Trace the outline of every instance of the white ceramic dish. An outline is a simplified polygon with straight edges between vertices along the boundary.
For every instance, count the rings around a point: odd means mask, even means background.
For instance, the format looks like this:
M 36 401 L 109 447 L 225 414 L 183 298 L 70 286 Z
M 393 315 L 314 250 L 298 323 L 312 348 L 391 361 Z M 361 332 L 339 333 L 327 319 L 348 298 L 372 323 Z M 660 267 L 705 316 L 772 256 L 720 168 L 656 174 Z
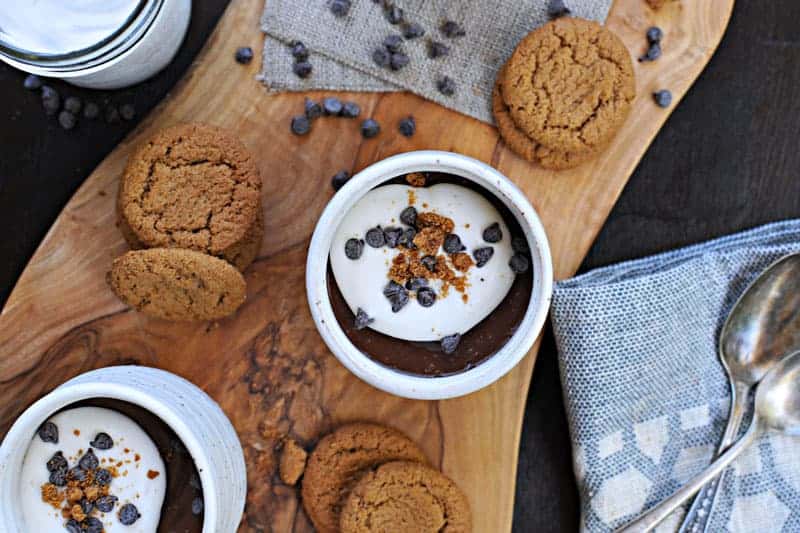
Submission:
M 33 404 L 18 418 L 5 437 L 0 448 L 0 531 L 11 533 L 27 533 L 17 501 L 17 488 L 20 483 L 20 471 L 28 445 L 40 425 L 55 412 L 76 402 L 92 398 L 109 398 L 128 402 L 144 408 L 160 417 L 180 438 L 190 453 L 199 472 L 204 498 L 204 516 L 203 533 L 232 533 L 237 530 L 244 508 L 247 485 L 244 455 L 235 430 L 217 403 L 195 385 L 176 375 L 156 369 L 137 366 L 118 366 L 95 370 L 78 376 L 66 382 Z
M 335 194 L 318 221 L 309 248 L 306 270 L 307 295 L 313 319 L 324 341 L 343 365 L 364 381 L 384 391 L 407 398 L 432 400 L 462 396 L 488 386 L 511 370 L 531 348 L 542 328 L 549 309 L 552 291 L 552 262 L 547 237 L 538 215 L 521 190 L 495 169 L 475 159 L 451 152 L 433 151 L 417 151 L 397 155 L 371 165 L 357 174 Z M 326 275 L 330 248 L 340 221 L 354 203 L 370 190 L 388 180 L 408 173 L 431 171 L 449 173 L 469 180 L 481 186 L 502 201 L 516 218 L 524 232 L 531 250 L 533 284 L 529 306 L 516 332 L 499 351 L 477 366 L 461 373 L 440 377 L 423 377 L 394 370 L 373 360 L 359 350 L 348 338 L 336 319 L 330 302 Z

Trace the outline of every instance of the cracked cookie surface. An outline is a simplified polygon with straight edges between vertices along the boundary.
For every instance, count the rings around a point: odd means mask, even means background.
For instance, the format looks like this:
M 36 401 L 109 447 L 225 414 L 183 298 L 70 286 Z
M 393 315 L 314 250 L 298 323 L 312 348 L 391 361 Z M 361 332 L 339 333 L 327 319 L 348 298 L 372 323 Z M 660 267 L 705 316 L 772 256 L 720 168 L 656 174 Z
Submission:
M 503 97 L 514 123 L 530 138 L 546 148 L 562 152 L 578 153 L 598 149 L 607 143 L 619 129 L 629 113 L 635 94 L 635 82 L 630 54 L 620 39 L 609 30 L 592 21 L 575 18 L 561 18 L 544 25 L 527 35 L 519 44 L 506 65 L 503 77 Z
M 120 217 L 136 241 L 147 247 L 170 247 L 191 249 L 215 255 L 224 255 L 227 250 L 243 240 L 248 229 L 253 226 L 260 206 L 261 181 L 253 159 L 244 146 L 228 132 L 216 127 L 200 124 L 183 124 L 163 130 L 139 148 L 129 159 L 121 181 L 118 199 Z
M 363 475 L 352 489 L 342 510 L 340 524 L 342 533 L 470 533 L 472 529 L 470 508 L 466 497 L 454 482 L 438 471 L 427 466 L 417 463 L 400 461 L 387 463 Z
M 424 454 L 414 442 L 398 431 L 379 425 L 364 423 L 356 423 L 343 426 L 321 439 L 309 457 L 302 482 L 302 494 L 303 506 L 318 532 L 323 533 L 334 533 L 339 531 L 339 521 L 341 509 L 352 487 L 367 470 L 391 461 L 406 461 L 427 462 Z
M 130 251 L 114 260 L 107 278 L 108 283 L 117 296 L 128 305 L 147 315 L 170 320 L 193 321 L 219 319 L 232 313 L 245 301 L 246 291 L 245 281 L 240 272 L 227 262 L 200 252 L 182 249 L 152 248 L 147 250 Z

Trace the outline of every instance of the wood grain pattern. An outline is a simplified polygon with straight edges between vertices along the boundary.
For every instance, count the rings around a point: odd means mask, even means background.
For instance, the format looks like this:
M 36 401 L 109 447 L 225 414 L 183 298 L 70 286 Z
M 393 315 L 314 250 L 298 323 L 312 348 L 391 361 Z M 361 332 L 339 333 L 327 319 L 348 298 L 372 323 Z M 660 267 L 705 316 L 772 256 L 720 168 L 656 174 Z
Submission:
M 300 139 L 287 133 L 290 117 L 302 110 L 303 95 L 269 95 L 254 80 L 258 65 L 242 67 L 231 60 L 234 49 L 245 44 L 259 50 L 262 37 L 256 25 L 262 0 L 234 0 L 192 69 L 166 100 L 95 170 L 65 208 L 25 270 L 0 317 L 0 432 L 4 433 L 25 406 L 70 377 L 90 369 L 113 364 L 134 363 L 166 368 L 195 382 L 221 403 L 240 435 L 248 459 L 250 492 L 241 531 L 310 531 L 295 490 L 278 482 L 276 445 L 286 433 L 309 445 L 335 424 L 356 419 L 380 421 L 402 429 L 422 444 L 428 456 L 463 487 L 471 500 L 478 532 L 510 530 L 520 426 L 536 348 L 517 368 L 493 386 L 465 398 L 439 402 L 408 401 L 384 394 L 355 379 L 332 357 L 317 334 L 306 305 L 303 283 L 305 252 L 315 221 L 331 195 L 329 177 L 342 168 L 357 170 L 374 161 L 399 152 L 423 148 L 453 150 L 488 162 L 515 181 L 528 195 L 542 217 L 550 239 L 558 279 L 574 273 L 636 164 L 669 113 L 652 104 L 649 93 L 669 87 L 678 102 L 711 56 L 724 31 L 734 0 L 681 1 L 653 13 L 642 0 L 616 0 L 608 22 L 637 57 L 644 49 L 644 30 L 655 22 L 665 30 L 664 57 L 654 64 L 636 64 L 638 97 L 629 121 L 614 142 L 598 159 L 570 171 L 556 173 L 537 168 L 516 157 L 499 142 L 495 129 L 409 94 L 351 94 L 365 112 L 385 124 L 385 133 L 373 140 L 362 141 L 355 121 L 337 120 L 318 125 L 309 136 Z M 259 259 L 248 272 L 248 301 L 236 316 L 213 324 L 175 324 L 149 319 L 124 308 L 105 285 L 104 276 L 113 258 L 126 249 L 114 223 L 114 201 L 118 177 L 133 146 L 158 129 L 183 121 L 204 121 L 234 129 L 257 157 L 264 180 L 265 235 Z M 418 132 L 412 140 L 388 133 L 402 116 L 412 113 L 417 118 Z

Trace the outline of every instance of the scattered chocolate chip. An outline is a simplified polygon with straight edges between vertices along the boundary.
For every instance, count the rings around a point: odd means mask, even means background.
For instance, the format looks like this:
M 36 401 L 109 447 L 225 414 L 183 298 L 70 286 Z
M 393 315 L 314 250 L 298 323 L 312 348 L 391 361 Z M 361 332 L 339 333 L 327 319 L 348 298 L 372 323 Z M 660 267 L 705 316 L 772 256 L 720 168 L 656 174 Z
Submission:
M 91 447 L 80 459 L 78 463 L 79 467 L 85 470 L 90 470 L 94 469 L 98 467 L 99 463 L 98 459 Z
M 313 120 L 320 117 L 323 113 L 322 106 L 318 103 L 310 99 L 306 98 L 304 106 L 305 106 L 305 115 L 309 120 Z
M 375 227 L 367 231 L 365 237 L 366 243 L 370 246 L 374 248 L 379 248 L 385 245 L 386 241 L 384 231 L 379 227 Z
M 102 450 L 107 450 L 112 448 L 114 443 L 112 438 L 107 433 L 103 432 L 99 432 L 90 443 L 91 446 L 97 449 Z
M 110 472 L 106 469 L 98 469 L 94 475 L 94 479 L 100 486 L 104 486 L 109 485 L 112 481 L 112 476 Z
M 199 515 L 203 513 L 204 506 L 204 502 L 202 497 L 197 497 L 192 500 L 191 509 L 193 515 Z
M 412 115 L 401 120 L 398 128 L 401 134 L 406 137 L 410 137 L 414 135 L 416 129 L 416 125 L 415 120 Z
M 361 133 L 364 138 L 372 138 L 376 136 L 380 133 L 380 126 L 376 120 L 370 118 L 363 121 L 361 125 Z
M 29 74 L 31 75 L 26 76 L 23 82 L 23 85 L 25 89 L 33 91 L 38 90 L 42 87 L 43 83 L 41 78 L 33 74 Z
M 344 17 L 348 14 L 351 7 L 351 3 L 350 0 L 331 0 L 330 9 L 333 14 L 338 17 Z
M 420 261 L 430 272 L 436 272 L 436 258 L 431 255 L 426 255 L 421 258 Z
M 483 230 L 482 237 L 485 242 L 492 243 L 496 243 L 501 241 L 503 235 L 499 223 L 495 222 Z
M 390 68 L 395 71 L 400 70 L 409 64 L 410 60 L 408 56 L 405 53 L 400 52 L 396 53 L 393 53 L 390 58 Z
M 382 47 L 381 48 L 375 49 L 372 55 L 373 62 L 379 66 L 384 68 L 389 66 L 391 62 L 391 53 L 387 50 Z
M 74 96 L 69 96 L 64 101 L 64 108 L 65 110 L 77 115 L 81 111 L 83 104 L 81 99 Z
M 658 59 L 661 55 L 661 48 L 660 44 L 656 42 L 651 44 L 648 49 L 644 55 L 639 57 L 638 60 L 640 62 L 654 61 Z
M 405 23 L 402 29 L 403 33 L 403 37 L 407 39 L 415 39 L 421 37 L 425 35 L 425 29 L 421 25 L 417 23 L 412 22 L 410 23 Z
M 126 121 L 130 121 L 134 119 L 136 114 L 135 108 L 131 103 L 121 105 L 119 109 L 121 117 Z
M 428 279 L 416 277 L 418 278 L 412 278 L 408 280 L 405 284 L 405 288 L 409 290 L 416 291 L 423 288 L 428 286 Z
M 289 43 L 290 50 L 292 55 L 296 61 L 303 61 L 307 60 L 309 56 L 309 52 L 307 48 L 303 42 L 299 41 L 293 41 Z
M 105 121 L 109 124 L 114 124 L 120 122 L 121 118 L 119 111 L 116 107 L 112 106 L 106 107 L 105 116 Z
M 131 525 L 137 521 L 141 516 L 138 511 L 135 505 L 129 503 L 124 505 L 120 509 L 119 514 L 119 518 L 120 522 L 124 525 Z
M 68 468 L 68 463 L 66 459 L 63 455 L 62 451 L 58 451 L 47 461 L 46 466 L 48 472 L 52 472 Z
M 291 130 L 294 134 L 300 136 L 305 135 L 310 132 L 311 125 L 309 119 L 304 115 L 300 115 L 292 118 L 291 125 Z
M 404 20 L 404 13 L 402 9 L 394 5 L 388 5 L 385 10 L 385 16 L 389 23 L 394 25 L 402 23 Z
M 451 254 L 461 252 L 466 248 L 463 245 L 459 236 L 451 233 L 446 236 L 444 240 L 443 247 L 444 251 Z
M 56 486 L 61 487 L 66 486 L 67 482 L 68 469 L 65 467 L 50 472 L 49 477 L 49 482 Z
M 342 102 L 337 98 L 333 97 L 329 97 L 324 99 L 322 105 L 324 114 L 330 116 L 336 116 L 340 114 L 342 110 L 343 106 Z
M 409 299 L 408 292 L 403 286 L 391 280 L 388 285 L 383 290 L 384 296 L 388 299 L 391 304 L 392 312 L 397 313 L 407 304 Z
M 409 207 L 404 208 L 399 217 L 401 222 L 406 225 L 414 227 L 416 226 L 417 212 L 416 208 L 412 206 L 407 206 Z
M 456 90 L 456 85 L 454 80 L 448 76 L 442 76 L 437 82 L 437 87 L 440 93 L 447 96 L 451 96 L 455 94 Z
M 407 228 L 404 232 L 399 244 L 410 250 L 416 249 L 417 248 L 413 241 L 416 235 L 416 231 L 415 228 Z
M 354 102 L 345 102 L 342 107 L 341 111 L 340 116 L 347 118 L 357 118 L 360 114 L 361 110 L 359 105 Z
M 512 238 L 511 244 L 512 250 L 518 253 L 523 254 L 528 254 L 530 251 L 527 239 L 519 236 L 516 236 Z
M 82 524 L 85 533 L 104 533 L 104 526 L 101 520 L 95 517 L 87 517 Z
M 58 92 L 50 86 L 44 85 L 41 89 L 41 99 L 42 105 L 45 111 L 46 115 L 51 116 L 55 115 L 61 109 L 61 98 Z
M 337 173 L 331 178 L 331 183 L 334 190 L 337 191 L 351 178 L 350 173 L 346 170 L 342 170 Z
M 657 43 L 661 41 L 663 37 L 663 33 L 661 29 L 657 26 L 649 27 L 646 33 L 646 37 L 649 44 Z
M 526 256 L 519 253 L 515 253 L 511 258 L 509 262 L 509 265 L 512 271 L 516 274 L 521 274 L 527 271 L 530 265 L 529 261 Z
M 90 514 L 94 508 L 94 503 L 85 498 L 82 498 L 79 502 L 80 507 L 84 514 Z
M 92 102 L 88 102 L 84 107 L 83 112 L 83 117 L 87 119 L 92 120 L 96 119 L 100 114 L 100 107 L 96 103 Z
M 358 308 L 354 323 L 354 327 L 358 330 L 362 330 L 370 324 L 374 322 L 374 318 L 369 317 L 365 311 L 361 308 Z
M 492 247 L 481 247 L 473 250 L 473 256 L 476 262 L 476 267 L 480 268 L 486 265 L 493 256 L 494 250 Z
M 247 64 L 251 62 L 254 56 L 253 51 L 251 47 L 238 47 L 235 53 L 235 59 L 237 63 L 243 64 Z
M 100 512 L 107 513 L 111 512 L 119 499 L 115 496 L 111 495 L 105 495 L 107 496 L 102 496 L 95 500 L 95 506 Z
M 550 0 L 547 13 L 550 20 L 555 19 L 570 15 L 571 11 L 565 4 L 563 0 Z
M 466 32 L 464 28 L 458 23 L 454 21 L 450 20 L 445 20 L 441 25 L 439 29 L 444 36 L 448 38 L 455 38 L 465 36 Z
M 416 294 L 417 300 L 420 305 L 424 307 L 431 307 L 435 302 L 436 298 L 436 294 L 431 288 L 425 287 L 419 289 Z
M 445 354 L 450 354 L 454 353 L 458 346 L 460 342 L 461 338 L 460 334 L 456 333 L 442 338 L 440 342 L 442 350 Z
M 348 259 L 355 260 L 359 259 L 362 255 L 365 243 L 363 239 L 359 239 L 351 238 L 346 241 L 345 246 L 345 254 Z
M 428 45 L 428 58 L 434 59 L 447 56 L 450 52 L 450 47 L 441 42 L 437 41 L 430 41 Z
M 385 38 L 383 42 L 384 47 L 389 51 L 393 53 L 397 53 L 402 49 L 403 41 L 402 37 L 397 34 L 391 34 Z
M 46 421 L 38 428 L 37 433 L 40 439 L 44 442 L 54 443 L 57 444 L 59 440 L 58 437 L 58 427 L 54 423 L 50 421 Z
M 74 519 L 69 519 L 64 526 L 68 533 L 83 533 L 82 529 L 79 522 Z
M 72 113 L 68 111 L 64 110 L 59 113 L 58 118 L 59 125 L 65 130 L 71 130 L 76 126 L 77 122 L 76 116 Z
M 300 61 L 294 63 L 292 67 L 294 74 L 303 79 L 304 79 L 311 75 L 313 68 L 311 64 L 307 61 Z
M 668 90 L 660 90 L 653 93 L 654 100 L 659 107 L 665 108 L 669 107 L 672 101 L 672 93 Z
M 404 230 L 400 228 L 392 227 L 384 229 L 386 244 L 390 248 L 396 248 L 399 244 L 404 235 Z
M 85 480 L 87 475 L 85 471 L 79 466 L 73 466 L 67 473 L 67 479 L 74 481 L 81 482 Z

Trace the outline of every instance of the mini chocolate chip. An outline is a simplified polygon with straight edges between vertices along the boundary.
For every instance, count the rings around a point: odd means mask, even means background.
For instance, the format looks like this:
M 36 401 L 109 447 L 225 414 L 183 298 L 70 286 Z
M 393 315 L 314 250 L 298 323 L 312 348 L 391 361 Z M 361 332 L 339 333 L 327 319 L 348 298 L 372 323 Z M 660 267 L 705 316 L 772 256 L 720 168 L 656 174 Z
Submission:
M 85 480 L 87 476 L 86 472 L 79 466 L 73 466 L 67 473 L 67 479 L 74 481 L 81 482 Z
M 416 129 L 416 125 L 415 120 L 412 115 L 401 120 L 398 127 L 399 131 L 402 135 L 406 137 L 410 137 L 414 135 Z
M 421 258 L 420 261 L 430 272 L 436 272 L 436 258 L 431 255 L 426 255 Z
M 322 106 L 324 114 L 330 116 L 336 116 L 340 114 L 342 110 L 343 106 L 342 102 L 338 98 L 334 97 L 328 97 L 323 100 Z
M 367 231 L 365 237 L 366 243 L 370 246 L 374 248 L 380 248 L 386 244 L 386 238 L 383 230 L 379 227 L 375 227 Z
M 453 96 L 456 91 L 456 85 L 454 80 L 448 76 L 443 76 L 437 80 L 437 87 L 440 93 L 447 96 Z
M 310 99 L 306 98 L 304 106 L 306 116 L 309 120 L 313 120 L 322 116 L 323 112 L 322 108 L 320 104 Z
M 66 459 L 63 455 L 62 451 L 58 451 L 47 461 L 46 466 L 48 472 L 52 472 L 68 468 L 68 463 Z
M 485 242 L 494 243 L 500 242 L 502 239 L 502 231 L 499 225 L 500 224 L 496 222 L 485 228 L 482 234 L 483 239 Z
M 401 239 L 404 235 L 404 230 L 400 228 L 392 227 L 384 229 L 386 243 L 389 248 L 393 248 L 397 247 L 400 243 Z
M 403 286 L 391 280 L 383 290 L 383 295 L 390 301 L 392 312 L 397 313 L 407 304 L 409 299 L 408 292 Z
M 82 101 L 79 97 L 71 96 L 64 99 L 64 109 L 74 114 L 78 114 L 81 110 L 83 105 Z
M 293 41 L 289 43 L 290 50 L 292 55 L 296 61 L 305 61 L 309 56 L 309 52 L 305 44 L 301 41 Z
M 345 254 L 348 259 L 355 260 L 359 259 L 362 255 L 365 243 L 364 240 L 360 239 L 351 238 L 346 241 L 345 246 Z
M 55 115 L 61 109 L 61 98 L 58 92 L 50 86 L 44 85 L 41 89 L 41 99 L 42 105 L 45 111 L 46 115 L 51 116 Z
M 61 487 L 65 486 L 67 483 L 67 478 L 68 472 L 67 467 L 63 467 L 50 472 L 49 477 L 49 482 L 56 486 Z
M 454 353 L 458 346 L 460 342 L 461 338 L 460 334 L 456 333 L 442 338 L 440 342 L 442 350 L 445 354 L 450 354 Z
M 251 62 L 254 56 L 253 51 L 251 47 L 238 47 L 235 53 L 235 59 L 237 63 L 243 64 L 247 64 Z
M 391 62 L 391 53 L 387 50 L 382 47 L 381 48 L 375 49 L 372 55 L 373 62 L 382 67 L 388 67 Z
M 106 108 L 105 115 L 105 121 L 109 124 L 114 124 L 120 122 L 121 118 L 119 111 L 115 106 L 110 106 Z
M 128 103 L 120 106 L 119 110 L 122 118 L 127 121 L 130 121 L 134 119 L 136 115 L 135 107 L 132 104 Z
M 100 512 L 107 513 L 111 512 L 119 499 L 113 495 L 105 495 L 107 496 L 102 496 L 95 500 L 95 506 Z
M 82 498 L 79 502 L 79 504 L 84 514 L 90 514 L 94 508 L 94 503 L 85 498 Z
M 197 497 L 192 500 L 191 509 L 193 515 L 199 515 L 203 513 L 204 506 L 204 502 L 202 497 Z
M 134 504 L 128 503 L 120 507 L 119 514 L 119 518 L 120 522 L 124 525 L 131 525 L 137 521 L 141 516 L 138 510 Z
M 475 259 L 477 268 L 480 268 L 486 265 L 493 256 L 494 250 L 492 247 L 484 247 L 473 250 L 473 256 Z
M 41 77 L 31 74 L 26 76 L 23 82 L 23 85 L 25 89 L 33 91 L 41 89 L 42 85 L 43 85 Z
M 350 173 L 346 170 L 341 170 L 332 177 L 331 182 L 333 188 L 336 192 L 349 181 L 350 177 Z
M 311 75 L 313 68 L 311 64 L 307 61 L 300 61 L 294 63 L 292 68 L 295 75 L 303 79 L 304 79 Z
M 424 278 L 416 277 L 418 278 L 412 278 L 408 280 L 405 284 L 405 288 L 409 290 L 415 291 L 428 286 L 428 281 Z
M 394 25 L 402 23 L 404 20 L 404 13 L 402 9 L 394 5 L 391 5 L 386 8 L 385 13 L 386 18 L 389 22 L 389 23 Z
M 390 34 L 385 38 L 383 42 L 383 46 L 389 51 L 393 53 L 399 52 L 402 48 L 403 44 L 403 40 L 401 36 L 397 34 Z
M 58 435 L 58 427 L 54 423 L 50 421 L 46 421 L 38 428 L 37 432 L 40 439 L 44 442 L 55 443 L 57 444 L 59 440 Z
M 530 251 L 527 239 L 520 236 L 516 236 L 512 238 L 511 245 L 512 249 L 516 252 L 522 254 L 528 254 Z
M 661 41 L 663 37 L 663 32 L 658 26 L 654 26 L 649 28 L 646 32 L 646 37 L 649 44 L 657 43 Z
M 563 0 L 550 0 L 548 7 L 548 16 L 551 20 L 559 18 L 570 15 L 571 11 L 565 4 Z
M 98 459 L 91 447 L 79 460 L 78 464 L 82 469 L 86 470 L 90 470 L 94 469 L 98 467 L 99 463 Z
M 450 20 L 445 20 L 439 28 L 442 34 L 448 38 L 455 38 L 465 36 L 466 32 L 464 28 L 458 23 L 454 21 Z
M 79 522 L 74 519 L 69 519 L 64 526 L 68 533 L 83 533 Z
M 83 112 L 83 117 L 90 120 L 93 120 L 99 117 L 100 113 L 100 107 L 96 103 L 92 102 L 88 102 L 84 107 Z
M 426 287 L 418 289 L 416 296 L 419 304 L 424 307 L 430 307 L 435 304 L 436 297 L 436 293 L 430 288 Z
M 351 7 L 351 3 L 350 0 L 331 0 L 330 9 L 333 14 L 338 17 L 344 17 L 348 14 Z
M 404 233 L 399 243 L 404 246 L 408 249 L 413 250 L 417 248 L 413 241 L 416 235 L 416 228 L 407 228 Z
M 90 443 L 91 446 L 97 449 L 102 450 L 107 450 L 112 448 L 114 443 L 112 438 L 107 433 L 103 432 L 99 432 Z
M 374 318 L 369 317 L 363 309 L 359 307 L 354 321 L 354 327 L 358 330 L 362 330 L 370 324 L 374 322 Z
M 653 97 L 656 103 L 660 107 L 665 108 L 669 107 L 672 101 L 672 93 L 668 90 L 660 90 L 653 93 Z
M 446 236 L 444 241 L 443 246 L 444 251 L 451 254 L 463 251 L 465 248 L 463 245 L 459 236 L 451 233 Z
M 97 469 L 94 475 L 94 479 L 100 486 L 104 486 L 109 485 L 112 481 L 112 476 L 110 472 L 106 469 Z
M 342 107 L 342 112 L 341 110 L 340 116 L 347 118 L 357 118 L 360 114 L 361 109 L 357 103 L 353 102 L 345 102 Z
M 363 121 L 361 125 L 361 133 L 364 138 L 372 138 L 376 136 L 380 133 L 380 126 L 376 120 L 370 118 Z
M 400 70 L 409 64 L 410 60 L 406 54 L 401 52 L 397 52 L 392 54 L 390 60 L 390 68 L 395 71 Z
M 437 41 L 430 41 L 428 45 L 428 58 L 434 59 L 447 56 L 450 52 L 450 47 L 441 42 Z
M 412 206 L 407 206 L 409 207 L 404 208 L 399 217 L 400 221 L 404 224 L 414 227 L 416 226 L 417 212 L 416 208 Z
M 68 111 L 64 110 L 59 113 L 58 118 L 59 125 L 65 130 L 71 130 L 76 126 L 77 122 L 76 116 L 72 113 Z
M 82 524 L 85 533 L 104 533 L 104 526 L 101 520 L 95 517 L 87 517 Z
M 644 55 L 639 57 L 637 60 L 641 62 L 654 61 L 661 56 L 661 48 L 660 44 L 656 42 L 651 44 L 648 49 Z
M 526 256 L 516 253 L 510 258 L 509 265 L 512 271 L 516 274 L 521 274 L 525 272 L 529 269 L 530 264 Z
M 305 135 L 309 132 L 311 128 L 311 124 L 308 118 L 304 115 L 299 115 L 292 118 L 291 125 L 291 131 L 296 135 L 300 136 Z
M 413 22 L 409 23 L 405 23 L 402 28 L 403 36 L 407 39 L 413 39 L 421 37 L 425 35 L 425 30 L 420 24 Z

